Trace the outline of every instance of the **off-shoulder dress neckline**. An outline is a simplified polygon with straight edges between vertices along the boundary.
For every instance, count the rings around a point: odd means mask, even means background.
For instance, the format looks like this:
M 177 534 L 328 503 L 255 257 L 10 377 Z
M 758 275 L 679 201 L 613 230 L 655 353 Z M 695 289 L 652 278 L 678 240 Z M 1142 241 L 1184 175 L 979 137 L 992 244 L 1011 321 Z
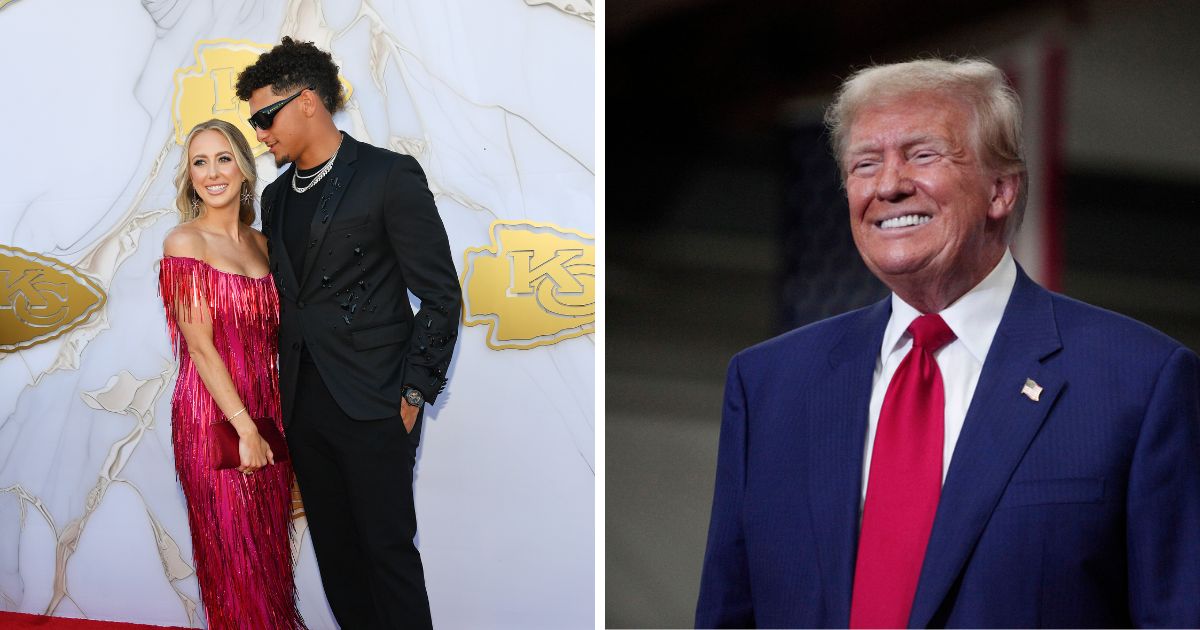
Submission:
M 204 260 L 186 256 L 181 256 L 163 255 L 164 259 L 170 258 L 182 260 L 188 260 L 197 262 L 209 268 L 222 274 L 243 278 L 254 281 L 260 281 L 271 277 L 271 273 L 269 272 L 262 276 L 256 277 L 229 271 L 218 268 Z

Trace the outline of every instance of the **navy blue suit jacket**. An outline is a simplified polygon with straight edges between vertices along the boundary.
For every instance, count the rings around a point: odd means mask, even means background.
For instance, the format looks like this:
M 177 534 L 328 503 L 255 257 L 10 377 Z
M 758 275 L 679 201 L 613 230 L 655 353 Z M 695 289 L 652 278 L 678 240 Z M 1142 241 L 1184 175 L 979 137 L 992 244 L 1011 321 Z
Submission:
M 909 621 L 911 627 L 1015 627 L 1200 626 L 1200 359 L 1171 339 L 1133 320 L 1046 291 L 1020 272 L 984 366 L 945 480 Z M 739 353 L 729 365 L 711 522 L 696 617 L 697 627 L 844 627 L 848 625 L 859 523 L 863 457 L 873 373 L 890 311 L 889 299 L 876 305 L 801 328 Z M 1044 388 L 1037 402 L 1020 393 L 1028 377 Z

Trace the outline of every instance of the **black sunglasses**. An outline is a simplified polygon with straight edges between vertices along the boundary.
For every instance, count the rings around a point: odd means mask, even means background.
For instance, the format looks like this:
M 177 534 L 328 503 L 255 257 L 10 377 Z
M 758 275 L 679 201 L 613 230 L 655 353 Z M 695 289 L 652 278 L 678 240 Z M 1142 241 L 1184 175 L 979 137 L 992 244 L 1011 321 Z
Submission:
M 301 90 L 291 96 L 263 108 L 251 115 L 248 121 L 252 128 L 259 130 L 265 130 L 270 128 L 276 115 L 282 108 L 301 94 L 305 89 L 312 90 L 316 88 L 308 87 Z

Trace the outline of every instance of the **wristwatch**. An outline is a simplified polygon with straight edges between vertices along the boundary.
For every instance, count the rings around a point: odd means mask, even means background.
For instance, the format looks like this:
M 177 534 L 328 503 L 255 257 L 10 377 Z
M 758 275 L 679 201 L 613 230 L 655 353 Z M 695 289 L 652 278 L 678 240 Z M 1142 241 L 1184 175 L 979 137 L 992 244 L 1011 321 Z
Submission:
M 402 392 L 404 399 L 412 406 L 419 408 L 423 406 L 424 402 L 424 397 L 420 390 L 410 386 L 406 386 Z

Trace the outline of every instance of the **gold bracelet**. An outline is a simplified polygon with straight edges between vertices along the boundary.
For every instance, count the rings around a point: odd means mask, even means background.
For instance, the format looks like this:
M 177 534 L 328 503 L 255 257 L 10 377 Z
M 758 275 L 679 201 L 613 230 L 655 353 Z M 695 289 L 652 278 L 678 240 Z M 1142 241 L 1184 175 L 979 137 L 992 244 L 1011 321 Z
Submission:
M 246 407 L 244 405 L 243 408 L 231 416 L 229 416 L 226 420 L 231 421 L 239 415 L 240 415 L 246 411 Z

